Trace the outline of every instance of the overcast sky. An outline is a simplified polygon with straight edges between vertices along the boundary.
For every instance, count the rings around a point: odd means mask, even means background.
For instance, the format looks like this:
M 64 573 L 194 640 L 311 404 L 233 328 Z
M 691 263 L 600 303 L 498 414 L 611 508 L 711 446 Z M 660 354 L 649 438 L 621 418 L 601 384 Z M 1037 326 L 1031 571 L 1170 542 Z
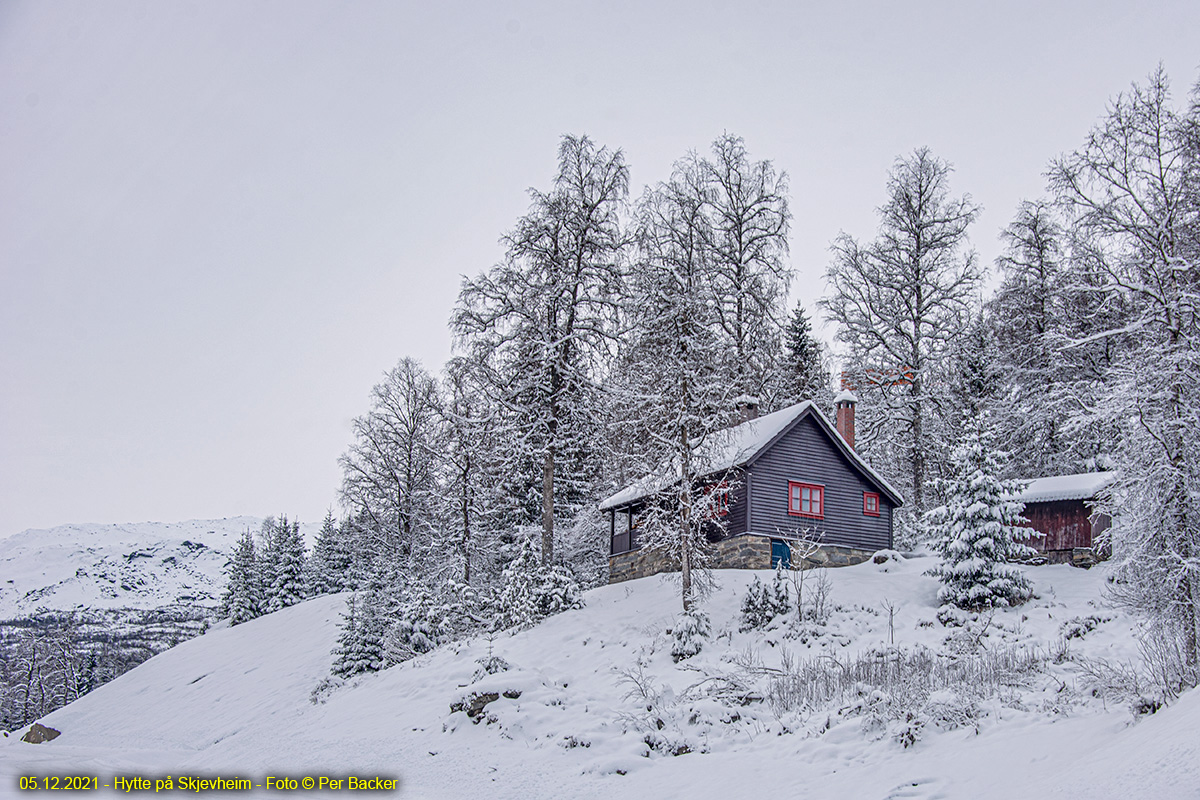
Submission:
M 0 3 L 0 535 L 70 522 L 121 522 L 285 513 L 311 522 L 334 504 L 352 418 L 367 411 L 369 389 L 399 358 L 411 354 L 435 372 L 451 352 L 446 322 L 463 276 L 488 268 L 502 255 L 497 240 L 527 208 L 527 187 L 549 185 L 560 135 L 579 132 L 627 154 L 636 195 L 689 149 L 703 150 L 723 130 L 744 136 L 752 158 L 768 158 L 791 177 L 793 296 L 809 305 L 822 294 L 829 244 L 841 230 L 869 240 L 893 159 L 923 145 L 955 166 L 951 188 L 984 206 L 971 240 L 986 264 L 998 253 L 997 235 L 1021 199 L 1040 196 L 1047 159 L 1079 145 L 1113 96 L 1163 62 L 1181 104 L 1200 73 L 1200 2 L 975 3 L 567 2 L 12 2 Z

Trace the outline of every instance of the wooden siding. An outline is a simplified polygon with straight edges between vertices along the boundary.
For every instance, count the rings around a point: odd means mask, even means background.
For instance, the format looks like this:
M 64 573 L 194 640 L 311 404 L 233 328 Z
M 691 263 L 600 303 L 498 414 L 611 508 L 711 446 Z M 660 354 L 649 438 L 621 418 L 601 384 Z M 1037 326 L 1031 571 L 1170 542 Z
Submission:
M 800 535 L 805 530 L 825 543 L 873 551 L 892 547 L 892 519 L 893 505 L 886 495 L 852 466 L 811 416 L 806 414 L 771 447 L 750 464 L 752 532 L 763 535 Z M 788 481 L 824 485 L 824 519 L 818 519 L 789 515 L 788 510 Z M 863 514 L 863 492 L 880 492 L 879 516 Z
M 1027 504 L 1024 513 L 1031 527 L 1046 535 L 1036 539 L 1034 545 L 1042 552 L 1080 548 L 1089 548 L 1093 546 L 1093 521 L 1084 500 L 1064 500 L 1066 501 L 1032 502 Z M 1101 530 L 1107 527 L 1107 520 L 1101 517 L 1095 526 Z

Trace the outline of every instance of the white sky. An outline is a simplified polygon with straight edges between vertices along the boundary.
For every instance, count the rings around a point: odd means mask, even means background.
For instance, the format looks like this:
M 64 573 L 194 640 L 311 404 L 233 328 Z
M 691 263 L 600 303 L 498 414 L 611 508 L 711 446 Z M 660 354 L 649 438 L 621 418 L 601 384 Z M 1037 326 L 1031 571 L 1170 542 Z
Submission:
M 636 189 L 667 176 L 672 161 L 727 130 L 743 136 L 753 158 L 769 158 L 792 179 L 794 295 L 810 305 L 822 292 L 829 242 L 842 230 L 870 239 L 892 160 L 924 144 L 956 167 L 952 186 L 985 207 L 971 239 L 986 264 L 998 253 L 997 235 L 1021 199 L 1040 195 L 1047 159 L 1080 144 L 1111 98 L 1163 62 L 1181 104 L 1200 68 L 1200 3 L 966 3 L 580 3 L 18 2 L 0 3 L 0 535 L 69 522 L 121 522 L 285 513 L 312 522 L 334 503 L 352 418 L 367 411 L 370 387 L 402 356 L 413 355 L 435 372 L 451 351 L 446 322 L 462 278 L 498 261 L 498 238 L 527 207 L 526 188 L 549 184 L 560 134 L 583 133 L 626 152 Z

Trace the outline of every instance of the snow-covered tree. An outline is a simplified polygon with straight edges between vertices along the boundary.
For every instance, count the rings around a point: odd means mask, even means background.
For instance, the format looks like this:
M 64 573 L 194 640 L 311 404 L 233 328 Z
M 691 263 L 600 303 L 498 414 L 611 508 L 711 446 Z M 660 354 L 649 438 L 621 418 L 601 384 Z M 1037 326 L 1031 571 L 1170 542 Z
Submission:
M 726 132 L 712 143 L 711 157 L 699 160 L 702 196 L 704 200 L 706 259 L 713 273 L 714 301 L 723 340 L 727 342 L 733 357 L 728 363 L 734 394 L 763 398 L 770 392 L 773 379 L 780 368 L 781 343 L 791 271 L 786 262 L 790 221 L 787 175 L 776 171 L 770 160 L 751 161 L 742 138 Z
M 979 213 L 969 196 L 953 197 L 949 189 L 950 166 L 922 147 L 906 158 L 898 159 L 890 173 L 877 239 L 864 245 L 844 232 L 833 245 L 834 258 L 825 275 L 832 293 L 819 302 L 829 319 L 838 325 L 837 340 L 847 347 L 848 371 L 856 376 L 853 389 L 861 400 L 856 426 L 861 448 L 902 489 L 912 513 L 925 512 L 931 461 L 940 458 L 938 445 L 949 434 L 943 425 L 946 409 L 941 401 L 949 349 L 970 323 L 982 274 L 974 254 L 967 246 L 967 229 Z
M 802 304 L 798 303 L 793 311 L 784 334 L 785 351 L 778 375 L 778 381 L 781 385 L 777 404 L 781 407 L 805 400 L 813 400 L 826 414 L 831 410 L 833 394 L 830 385 L 830 371 L 826 363 L 825 347 L 814 334 L 811 322 Z
M 519 553 L 504 569 L 500 592 L 496 602 L 495 629 L 527 628 L 544 618 L 563 611 L 582 607 L 583 603 L 579 586 L 573 575 L 562 566 L 545 564 L 540 561 L 531 536 L 523 536 Z
M 969 421 L 951 458 L 952 477 L 940 482 L 947 504 L 929 511 L 926 518 L 942 561 L 931 572 L 943 581 L 938 596 L 942 603 L 972 610 L 1021 604 L 1032 596 L 1032 589 L 1023 572 L 1008 562 L 1035 555 L 1037 550 L 1024 543 L 1035 534 L 1021 515 L 1024 505 L 1019 497 L 1024 485 L 1019 481 L 1002 480 L 1001 454 L 994 451 L 992 436 L 982 415 Z
M 1120 328 L 1095 334 L 1128 336 L 1127 349 L 1108 371 L 1108 390 L 1090 415 L 1113 423 L 1119 431 L 1115 459 L 1120 472 L 1103 507 L 1112 517 L 1111 538 L 1116 569 L 1115 595 L 1148 618 L 1158 641 L 1181 653 L 1176 687 L 1200 684 L 1200 462 L 1200 250 L 1200 83 L 1193 91 L 1191 108 L 1181 111 L 1172 105 L 1167 77 L 1161 67 L 1145 83 L 1118 97 L 1082 148 L 1053 162 L 1050 174 L 1051 188 L 1070 221 L 1074 247 L 1104 278 L 1100 298 L 1107 308 L 1128 303 L 1126 318 Z
M 331 509 L 323 521 L 312 551 L 306 563 L 304 579 L 306 597 L 310 597 L 341 592 L 352 587 L 351 578 L 353 562 L 352 546 L 344 528 L 334 517 Z
M 673 480 L 644 516 L 643 546 L 662 551 L 673 564 L 679 564 L 684 610 L 692 608 L 696 577 L 703 578 L 708 557 L 706 495 L 699 481 L 710 471 L 702 455 L 731 419 L 734 410 L 730 360 L 735 356 L 720 334 L 718 278 L 709 261 L 708 241 L 713 237 L 707 205 L 706 166 L 693 154 L 676 163 L 671 179 L 647 192 L 639 207 L 638 250 L 631 306 L 631 332 L 610 391 L 621 427 L 643 461 L 641 472 L 667 474 Z
M 1031 477 L 1084 471 L 1104 462 L 1111 448 L 1112 430 L 1094 421 L 1084 426 L 1078 416 L 1079 409 L 1092 407 L 1103 388 L 1124 336 L 1104 332 L 1120 326 L 1125 316 L 1121 303 L 1104 303 L 1103 281 L 1097 279 L 1095 264 L 1086 258 L 1076 258 L 1059 214 L 1046 202 L 1022 202 L 1013 221 L 1002 234 L 1006 249 L 997 261 L 1002 283 L 988 305 L 988 331 L 994 339 L 995 363 L 1004 382 L 991 408 L 1000 448 L 1013 453 L 1009 469 L 1016 476 Z
M 333 652 L 335 658 L 332 668 L 333 675 L 344 678 L 367 672 L 379 671 L 385 667 L 384 639 L 386 628 L 383 610 L 383 599 L 375 590 L 362 593 L 355 592 L 348 600 L 337 645 Z
M 372 407 L 367 414 L 353 421 L 355 441 L 339 460 L 343 473 L 341 500 L 354 522 L 353 529 L 366 540 L 359 543 L 374 557 L 397 569 L 418 570 L 421 560 L 431 554 L 432 525 L 439 494 L 437 479 L 442 430 L 436 381 L 412 358 L 403 358 L 372 391 Z
M 587 137 L 564 136 L 560 145 L 558 172 L 550 192 L 531 190 L 531 208 L 504 239 L 508 249 L 504 262 L 464 284 L 451 322 L 463 353 L 487 379 L 486 385 L 510 429 L 507 444 L 511 467 L 526 480 L 529 493 L 540 498 L 541 553 L 548 564 L 555 560 L 555 518 L 569 515 L 583 503 L 598 470 L 599 383 L 617 342 L 623 289 L 626 240 L 621 218 L 628 192 L 628 170 L 622 152 L 598 147 Z
M 240 624 L 261 615 L 263 607 L 263 595 L 253 536 L 247 529 L 239 540 L 232 559 L 227 567 L 228 575 L 228 584 L 222 600 L 222 613 L 230 619 L 232 625 Z
M 447 549 L 457 557 L 445 565 L 464 584 L 470 585 L 476 578 L 495 578 L 492 567 L 503 523 L 513 521 L 511 516 L 504 513 L 514 505 L 504 499 L 505 438 L 499 430 L 503 424 L 500 411 L 489 399 L 483 384 L 486 380 L 467 358 L 457 357 L 448 362 L 444 371 L 441 411 L 444 428 L 442 462 L 444 472 L 441 516 Z
M 282 515 L 277 522 L 273 522 L 273 529 L 267 539 L 266 563 L 270 565 L 271 572 L 264 586 L 264 613 L 270 613 L 303 601 L 305 594 L 305 548 L 298 521 L 289 521 L 286 515 Z

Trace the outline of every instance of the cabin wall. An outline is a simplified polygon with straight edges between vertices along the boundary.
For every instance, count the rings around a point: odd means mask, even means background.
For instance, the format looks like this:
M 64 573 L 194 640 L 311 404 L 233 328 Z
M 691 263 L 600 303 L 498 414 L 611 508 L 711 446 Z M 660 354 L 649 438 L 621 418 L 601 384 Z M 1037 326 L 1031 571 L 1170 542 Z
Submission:
M 867 551 L 892 547 L 892 505 L 885 495 L 880 495 L 880 512 L 877 517 L 863 513 L 863 493 L 878 491 L 848 464 L 839 450 L 811 417 L 805 417 L 749 466 L 751 487 L 750 498 L 751 532 L 767 536 L 796 536 L 808 533 L 825 543 Z M 795 516 L 788 513 L 788 481 L 800 481 L 824 486 L 824 519 Z
M 1101 531 L 1107 527 L 1107 517 L 1100 517 L 1093 523 L 1091 514 L 1084 500 L 1063 500 L 1065 501 L 1031 502 L 1025 506 L 1024 515 L 1029 521 L 1029 526 L 1045 535 L 1034 542 L 1040 552 L 1070 551 L 1076 548 L 1091 548 L 1093 544 L 1093 533 Z

